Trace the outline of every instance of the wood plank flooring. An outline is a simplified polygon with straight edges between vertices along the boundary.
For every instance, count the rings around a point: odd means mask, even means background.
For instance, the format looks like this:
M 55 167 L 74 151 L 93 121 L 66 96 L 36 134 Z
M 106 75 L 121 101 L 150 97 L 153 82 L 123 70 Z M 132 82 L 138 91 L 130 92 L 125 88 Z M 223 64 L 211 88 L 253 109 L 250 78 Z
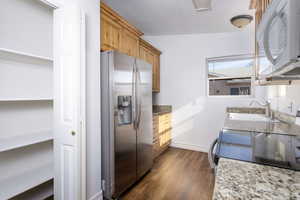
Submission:
M 214 183 L 214 176 L 209 167 L 209 164 L 206 153 L 192 151 L 173 148 L 169 148 L 166 152 L 161 155 L 156 161 L 152 170 L 138 183 L 130 190 L 121 197 L 121 200 L 209 200 L 212 198 Z

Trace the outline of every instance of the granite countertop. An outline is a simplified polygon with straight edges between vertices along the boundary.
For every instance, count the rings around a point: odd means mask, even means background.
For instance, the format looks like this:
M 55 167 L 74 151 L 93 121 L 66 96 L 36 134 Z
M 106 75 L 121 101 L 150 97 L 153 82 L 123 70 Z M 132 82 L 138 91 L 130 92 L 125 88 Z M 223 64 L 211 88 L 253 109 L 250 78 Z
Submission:
M 153 115 L 160 115 L 170 113 L 172 112 L 172 106 L 168 105 L 153 105 Z
M 300 172 L 257 164 L 221 158 L 218 165 L 215 183 L 215 187 L 213 196 L 213 200 L 295 200 L 300 199 Z
M 265 114 L 266 112 L 265 108 L 253 107 L 229 107 L 225 110 L 227 110 L 227 113 L 241 113 L 256 114 Z
M 224 158 L 220 158 L 218 165 L 217 170 L 213 200 L 295 200 L 300 199 L 300 172 L 248 162 L 233 160 Z M 223 129 L 225 129 L 271 133 L 295 135 L 300 135 L 300 126 L 282 121 L 278 122 L 269 121 L 265 122 L 261 121 L 255 121 L 233 120 L 226 117 Z M 235 113 L 264 114 L 263 110 L 256 108 L 241 108 L 236 107 L 232 108 L 227 108 L 228 113 Z M 280 115 L 277 114 L 278 119 L 282 119 Z

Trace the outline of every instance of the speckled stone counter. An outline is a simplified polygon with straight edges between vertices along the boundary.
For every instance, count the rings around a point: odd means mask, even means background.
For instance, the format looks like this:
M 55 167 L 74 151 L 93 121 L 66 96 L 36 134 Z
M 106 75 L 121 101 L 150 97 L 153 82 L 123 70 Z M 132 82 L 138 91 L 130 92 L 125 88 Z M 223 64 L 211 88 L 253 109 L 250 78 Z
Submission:
M 296 200 L 300 199 L 300 172 L 268 166 L 233 160 L 221 158 L 219 162 L 216 176 L 213 200 Z
M 241 113 L 256 114 L 265 114 L 265 108 L 261 108 L 249 107 L 227 107 L 227 110 L 226 108 L 227 113 Z
M 161 114 L 171 113 L 172 111 L 172 106 L 168 105 L 153 105 L 153 115 L 163 115 Z

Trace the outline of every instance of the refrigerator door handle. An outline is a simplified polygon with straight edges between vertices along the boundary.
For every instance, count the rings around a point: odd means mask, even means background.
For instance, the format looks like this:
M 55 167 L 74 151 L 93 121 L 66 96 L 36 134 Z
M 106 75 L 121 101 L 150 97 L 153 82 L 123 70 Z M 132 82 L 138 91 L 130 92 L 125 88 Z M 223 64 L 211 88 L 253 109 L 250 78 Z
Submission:
M 136 95 L 136 67 L 134 62 L 133 66 L 132 79 L 132 97 L 133 95 L 132 99 L 133 99 L 132 105 L 132 109 L 133 125 L 134 129 L 138 128 L 137 127 L 137 117 L 136 110 L 137 112 L 136 100 L 137 102 Z
M 137 85 L 136 83 L 137 87 L 137 127 L 138 129 L 140 125 L 141 115 L 141 108 L 142 104 L 141 100 L 142 98 L 140 96 L 140 91 L 138 90 L 141 84 L 141 79 L 140 72 L 138 68 L 139 67 L 136 67 L 137 79 Z

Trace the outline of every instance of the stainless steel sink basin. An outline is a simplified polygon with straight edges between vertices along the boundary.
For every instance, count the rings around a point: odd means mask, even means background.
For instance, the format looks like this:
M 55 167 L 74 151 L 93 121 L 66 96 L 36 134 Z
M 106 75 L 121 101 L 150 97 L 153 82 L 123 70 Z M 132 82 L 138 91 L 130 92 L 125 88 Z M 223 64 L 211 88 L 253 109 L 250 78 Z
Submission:
M 240 113 L 228 113 L 228 118 L 232 120 L 246 121 L 250 121 L 267 122 L 278 122 L 278 120 L 272 120 L 266 116 L 265 115 L 257 114 Z

